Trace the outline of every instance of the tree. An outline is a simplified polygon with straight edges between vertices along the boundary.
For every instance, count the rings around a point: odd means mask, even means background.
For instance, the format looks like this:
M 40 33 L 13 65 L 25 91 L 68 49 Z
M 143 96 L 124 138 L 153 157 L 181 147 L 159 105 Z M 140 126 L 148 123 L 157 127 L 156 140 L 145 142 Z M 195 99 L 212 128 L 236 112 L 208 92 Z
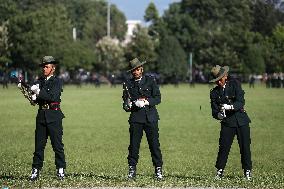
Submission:
M 59 59 L 63 65 L 69 63 L 64 61 L 64 54 L 69 50 L 64 47 L 69 45 L 67 44 L 72 42 L 72 38 L 71 34 L 72 28 L 70 24 L 67 13 L 66 9 L 63 5 L 59 5 L 55 7 L 51 4 L 47 4 L 41 8 L 39 8 L 35 11 L 28 11 L 22 12 L 10 18 L 9 37 L 10 43 L 12 44 L 11 51 L 12 60 L 15 67 L 26 68 L 30 70 L 34 70 L 39 62 L 40 62 L 40 58 L 47 54 L 52 55 Z
M 110 73 L 114 73 L 118 72 L 124 68 L 123 62 L 124 63 L 125 62 L 123 49 L 120 45 L 117 39 L 113 39 L 106 36 L 107 37 L 102 38 L 96 45 L 96 50 L 98 58 L 99 65 L 98 65 L 103 72 L 104 74 L 109 75 Z
M 257 44 L 251 44 L 248 49 L 246 55 L 245 60 L 246 64 L 244 64 L 244 72 L 246 73 L 250 73 L 261 74 L 265 72 L 265 63 L 263 55 L 263 48 L 261 45 Z
M 0 0 L 0 23 L 3 23 L 7 21 L 18 12 L 17 5 L 15 1 Z
M 283 72 L 284 68 L 284 25 L 279 25 L 281 24 L 277 25 L 273 32 L 272 37 L 271 35 L 270 41 L 273 45 L 273 54 L 271 53 L 272 56 L 274 61 L 270 61 L 270 64 L 268 64 L 269 68 L 268 66 L 270 72 Z
M 156 45 L 157 41 L 151 39 L 153 38 L 148 34 L 148 28 L 138 27 L 136 32 L 135 30 L 131 41 L 127 46 L 126 49 L 126 53 L 125 55 L 127 59 L 127 60 L 131 60 L 137 57 L 142 60 L 146 60 L 148 63 L 146 67 L 146 71 L 148 69 L 153 71 L 157 71 L 157 67 L 155 63 L 156 61 L 157 56 L 155 50 Z M 126 64 L 125 67 L 127 66 Z
M 152 2 L 151 1 L 145 11 L 144 19 L 146 22 L 150 22 L 155 23 L 159 18 L 159 14 L 157 9 L 156 8 L 155 4 Z
M 83 40 L 89 43 L 89 45 L 94 47 L 97 42 L 103 37 L 107 35 L 107 27 L 106 23 L 107 19 L 107 3 L 104 1 L 90 1 L 64 0 L 71 20 L 74 27 L 76 27 L 79 39 Z M 111 33 L 111 37 L 121 40 L 123 39 L 127 29 L 126 23 L 126 19 L 123 13 L 119 11 L 115 5 L 111 5 L 110 11 L 111 23 L 110 27 Z
M 8 35 L 8 27 L 7 29 L 8 22 L 6 22 L 1 26 L 0 27 L 0 68 L 2 67 L 3 69 L 6 65 L 6 64 L 10 62 L 10 54 L 9 50 Z
M 73 70 L 79 67 L 92 69 L 91 65 L 98 65 L 98 59 L 95 54 L 95 45 L 102 37 L 106 35 L 107 5 L 106 1 L 91 1 L 85 0 L 81 1 L 71 0 L 0 0 L 0 25 L 5 21 L 9 21 L 8 32 L 9 45 L 11 44 L 8 49 L 11 54 L 11 59 L 13 66 L 29 70 L 34 70 L 39 62 L 41 57 L 47 54 L 53 55 L 60 60 L 60 66 Z M 122 40 L 126 31 L 125 16 L 117 9 L 115 5 L 111 5 L 111 35 Z M 72 29 L 74 26 L 77 30 L 77 40 L 73 42 L 72 35 Z
M 163 21 L 165 22 L 170 34 L 176 36 L 181 45 L 186 52 L 193 52 L 194 56 L 195 64 L 202 65 L 208 70 L 212 65 L 217 64 L 222 65 L 226 64 L 240 70 L 242 66 L 240 65 L 244 62 L 242 59 L 242 54 L 248 42 L 244 34 L 249 32 L 252 20 L 251 11 L 251 5 L 250 1 L 244 0 L 239 1 L 239 0 L 226 1 L 218 0 L 206 1 L 190 0 L 182 0 L 181 2 L 172 4 L 163 17 Z
M 253 8 L 254 20 L 252 28 L 253 31 L 261 33 L 262 35 L 266 35 L 268 36 L 272 34 L 273 29 L 277 24 L 277 17 L 275 9 L 273 4 L 264 2 L 263 0 L 257 0 L 254 5 Z
M 166 37 L 161 40 L 159 51 L 158 49 L 158 60 L 157 58 L 158 66 L 158 72 L 164 76 L 166 78 L 171 78 L 175 76 L 180 77 L 178 78 L 184 79 L 186 76 L 188 70 L 187 67 L 186 55 L 182 47 L 177 39 L 173 36 L 164 36 Z

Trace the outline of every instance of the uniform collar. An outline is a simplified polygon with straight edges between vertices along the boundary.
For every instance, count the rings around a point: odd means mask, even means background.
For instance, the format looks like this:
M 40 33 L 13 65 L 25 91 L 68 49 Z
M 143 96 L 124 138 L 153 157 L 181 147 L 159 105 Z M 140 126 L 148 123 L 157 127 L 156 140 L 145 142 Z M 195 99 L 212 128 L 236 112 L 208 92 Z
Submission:
M 145 76 L 142 76 L 139 83 L 140 87 L 142 84 L 143 86 L 146 80 Z
M 49 76 L 45 78 L 46 80 L 46 81 L 50 79 L 50 78 L 54 76 L 52 75 L 50 76 Z
M 138 80 L 140 82 L 142 78 L 142 77 L 138 79 L 133 80 L 137 82 Z
M 139 82 L 139 85 L 144 84 L 146 79 L 145 80 L 145 76 L 142 76 L 141 78 L 134 80 L 136 79 L 132 78 L 133 84 L 135 82 Z
M 223 86 L 219 85 L 218 86 L 219 89 L 224 90 L 225 90 L 227 83 L 227 81 Z

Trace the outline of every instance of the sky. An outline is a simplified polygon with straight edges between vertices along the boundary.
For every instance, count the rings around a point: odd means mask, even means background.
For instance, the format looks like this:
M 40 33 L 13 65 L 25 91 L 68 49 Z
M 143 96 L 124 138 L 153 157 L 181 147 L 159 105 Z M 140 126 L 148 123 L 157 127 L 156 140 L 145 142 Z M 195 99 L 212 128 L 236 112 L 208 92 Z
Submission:
M 125 15 L 128 21 L 129 20 L 139 20 L 143 21 L 145 19 L 143 19 L 145 12 L 145 10 L 151 1 L 154 2 L 155 5 L 159 12 L 160 17 L 163 13 L 165 9 L 168 9 L 169 5 L 170 4 L 174 2 L 178 2 L 181 0 L 110 0 L 110 3 L 115 4 L 119 10 L 121 10 Z

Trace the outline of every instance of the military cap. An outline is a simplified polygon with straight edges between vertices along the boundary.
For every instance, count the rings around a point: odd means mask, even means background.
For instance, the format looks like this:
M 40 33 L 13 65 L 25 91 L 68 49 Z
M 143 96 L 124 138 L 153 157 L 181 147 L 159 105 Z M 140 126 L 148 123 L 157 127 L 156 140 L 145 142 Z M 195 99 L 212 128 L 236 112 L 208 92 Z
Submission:
M 214 66 L 211 70 L 211 75 L 212 75 L 214 79 L 213 79 L 208 82 L 215 82 L 219 80 L 226 75 L 229 71 L 229 67 L 227 66 L 222 67 L 218 65 Z
M 55 60 L 53 56 L 45 56 L 42 58 L 42 62 L 38 65 L 42 66 L 48 64 L 58 64 L 58 61 Z
M 138 58 L 135 58 L 129 62 L 129 70 L 126 72 L 129 72 L 141 66 L 146 63 L 146 61 L 140 62 Z

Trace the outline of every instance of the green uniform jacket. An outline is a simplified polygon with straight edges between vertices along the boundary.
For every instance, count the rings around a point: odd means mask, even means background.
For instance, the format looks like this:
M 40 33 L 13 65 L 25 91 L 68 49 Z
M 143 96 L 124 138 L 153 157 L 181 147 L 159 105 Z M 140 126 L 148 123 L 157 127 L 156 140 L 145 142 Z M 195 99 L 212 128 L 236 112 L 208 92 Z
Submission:
M 60 79 L 56 77 L 53 76 L 46 81 L 45 82 L 45 78 L 39 78 L 36 84 L 39 84 L 40 92 L 37 98 L 36 102 L 41 106 L 45 104 L 49 104 L 56 102 L 60 103 L 61 101 L 60 96 L 61 98 L 62 87 L 62 83 Z M 48 123 L 54 122 L 64 118 L 64 115 L 61 110 L 55 110 L 49 109 L 43 110 L 39 108 L 37 116 L 37 120 L 40 121 L 45 121 Z
M 135 83 L 134 79 L 132 79 L 128 80 L 123 83 L 123 93 L 122 97 L 123 101 L 123 109 L 128 112 L 131 112 L 129 119 L 129 122 L 138 122 L 142 123 L 149 122 L 154 122 L 159 120 L 159 116 L 157 110 L 155 106 L 159 104 L 161 101 L 161 96 L 160 91 L 155 79 L 153 77 L 147 76 L 143 76 L 140 82 L 139 81 L 139 85 L 135 84 Z M 148 100 L 149 104 L 142 108 L 135 106 L 135 101 L 140 98 L 145 98 Z M 131 109 L 128 105 L 128 101 L 132 101 L 132 106 Z
M 245 102 L 244 96 L 244 92 L 241 87 L 241 84 L 236 80 L 228 80 L 227 82 L 224 91 L 222 87 L 217 86 L 210 91 L 211 107 L 212 111 L 212 115 L 214 118 L 219 120 L 218 115 L 220 111 L 222 103 L 223 104 L 228 104 L 233 105 L 234 109 L 235 110 L 226 110 L 226 118 L 225 118 L 221 120 L 221 124 L 224 126 L 231 127 L 236 127 L 247 126 L 251 121 L 248 116 L 244 108 Z

